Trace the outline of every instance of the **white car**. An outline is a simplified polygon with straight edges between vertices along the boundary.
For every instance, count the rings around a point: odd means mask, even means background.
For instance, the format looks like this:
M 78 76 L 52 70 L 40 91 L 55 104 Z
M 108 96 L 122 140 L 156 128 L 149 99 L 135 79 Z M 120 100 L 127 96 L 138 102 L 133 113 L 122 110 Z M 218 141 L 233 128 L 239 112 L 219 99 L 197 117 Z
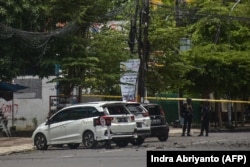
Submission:
M 134 115 L 129 112 L 123 103 L 107 102 L 94 102 L 92 103 L 88 103 L 78 104 L 66 107 L 60 110 L 53 115 L 45 122 L 38 126 L 32 135 L 32 139 L 34 144 L 38 150 L 45 150 L 51 145 L 61 145 L 66 144 L 73 149 L 78 147 L 82 142 L 86 149 L 95 147 L 98 142 L 107 141 L 114 141 L 119 147 L 123 147 L 127 146 L 131 139 L 137 138 L 135 118 Z
M 147 136 L 148 138 L 151 134 L 151 120 L 149 114 L 149 113 L 147 110 L 141 103 L 137 102 L 126 102 L 126 106 L 130 111 L 131 113 L 135 115 L 135 119 L 137 127 L 136 126 L 138 138 L 133 139 L 131 142 L 131 144 L 135 145 L 139 145 L 143 144 L 144 141 Z

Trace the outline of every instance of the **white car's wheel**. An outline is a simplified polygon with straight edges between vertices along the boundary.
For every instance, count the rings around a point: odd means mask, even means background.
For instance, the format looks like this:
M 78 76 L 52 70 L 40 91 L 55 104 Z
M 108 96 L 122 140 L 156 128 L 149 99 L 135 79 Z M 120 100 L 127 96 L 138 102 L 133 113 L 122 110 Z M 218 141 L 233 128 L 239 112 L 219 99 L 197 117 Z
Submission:
M 161 135 L 163 136 L 159 136 L 157 137 L 159 141 L 163 142 L 167 141 L 168 137 L 168 135 Z
M 139 137 L 137 138 L 132 140 L 131 143 L 133 146 L 139 146 L 143 144 L 145 139 L 144 137 Z
M 34 144 L 38 150 L 47 150 L 48 146 L 47 144 L 47 140 L 45 136 L 42 134 L 40 133 L 36 135 L 34 139 Z
M 83 139 L 83 144 L 87 149 L 94 148 L 96 145 L 96 141 L 95 141 L 93 132 L 89 131 L 88 131 L 83 134 L 83 138 L 82 141 Z

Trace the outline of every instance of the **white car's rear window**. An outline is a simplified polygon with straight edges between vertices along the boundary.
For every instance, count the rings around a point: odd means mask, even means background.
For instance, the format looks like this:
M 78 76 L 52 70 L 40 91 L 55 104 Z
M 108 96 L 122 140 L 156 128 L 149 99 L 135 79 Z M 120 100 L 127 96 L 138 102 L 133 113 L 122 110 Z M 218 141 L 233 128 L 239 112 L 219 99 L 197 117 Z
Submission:
M 128 110 L 123 106 L 107 106 L 106 109 L 109 115 L 119 115 L 130 114 Z

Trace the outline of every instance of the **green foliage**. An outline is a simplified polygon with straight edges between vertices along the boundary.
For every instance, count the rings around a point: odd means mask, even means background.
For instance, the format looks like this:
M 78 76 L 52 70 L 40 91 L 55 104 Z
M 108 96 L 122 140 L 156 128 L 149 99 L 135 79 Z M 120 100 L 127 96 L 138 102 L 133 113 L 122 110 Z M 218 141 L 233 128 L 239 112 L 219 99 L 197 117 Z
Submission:
M 175 25 L 175 18 L 171 14 L 171 8 L 162 8 L 158 7 L 157 9 L 152 11 L 150 21 L 149 31 L 150 51 L 151 51 L 150 58 L 148 65 L 148 69 L 146 77 L 146 82 L 147 92 L 149 96 L 154 96 L 155 94 L 168 91 L 169 92 L 177 92 L 179 88 L 188 82 L 183 78 L 184 72 L 188 69 L 188 65 L 184 62 L 182 60 L 179 54 L 180 38 L 187 37 L 188 35 L 185 30 L 185 28 L 177 27 Z
M 8 81 L 22 74 L 38 75 L 44 77 L 54 74 L 54 64 L 61 64 L 62 72 L 53 82 L 59 81 L 64 94 L 69 95 L 75 86 L 90 88 L 98 93 L 115 95 L 120 94 L 119 80 L 120 76 L 119 63 L 130 58 L 137 58 L 137 55 L 130 55 L 127 44 L 130 24 L 124 26 L 125 31 L 111 31 L 107 26 L 99 33 L 93 33 L 88 30 L 95 23 L 105 23 L 110 20 L 116 19 L 129 21 L 133 19 L 135 8 L 135 1 L 116 0 L 112 1 L 100 0 L 84 0 L 80 1 L 74 0 L 6 0 L 0 0 L 0 19 L 2 24 L 24 31 L 22 35 L 31 37 L 24 32 L 52 32 L 56 30 L 61 30 L 64 24 L 75 23 L 80 27 L 76 33 L 50 39 L 43 48 L 37 49 L 27 47 L 25 41 L 18 38 L 7 38 L 0 35 L 0 80 Z M 221 96 L 242 97 L 249 93 L 250 63 L 250 24 L 249 20 L 250 12 L 249 0 L 242 1 L 235 6 L 236 1 L 205 0 L 176 6 L 175 1 L 163 0 L 163 4 L 150 8 L 150 17 L 148 38 L 150 43 L 150 54 L 146 77 L 146 83 L 148 95 L 154 95 L 160 92 L 175 92 L 179 89 L 183 89 L 189 94 L 206 94 L 214 91 Z M 192 40 L 191 49 L 184 52 L 180 52 L 180 38 L 187 38 Z M 58 27 L 58 22 L 63 25 Z M 136 36 L 138 40 L 138 30 Z
M 115 95 L 120 94 L 120 82 L 119 82 L 121 74 L 120 71 L 120 62 L 128 61 L 130 54 L 128 49 L 127 42 L 128 34 L 124 31 L 117 31 L 105 29 L 100 33 L 94 34 L 91 43 L 89 51 L 93 56 L 98 58 L 99 60 L 96 66 L 100 68 L 95 74 L 93 79 L 89 78 L 88 86 L 99 92 L 101 94 L 106 94 Z

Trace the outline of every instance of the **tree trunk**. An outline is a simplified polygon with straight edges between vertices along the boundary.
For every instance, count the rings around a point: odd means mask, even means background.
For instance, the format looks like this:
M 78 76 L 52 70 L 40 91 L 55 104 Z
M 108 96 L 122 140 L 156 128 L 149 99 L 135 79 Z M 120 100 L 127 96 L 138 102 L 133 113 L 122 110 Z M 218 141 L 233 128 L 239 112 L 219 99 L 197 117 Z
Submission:
M 183 102 L 184 101 L 180 100 L 178 102 L 178 111 L 179 121 L 181 119 L 180 115 L 181 109 L 181 105 L 182 107 Z M 180 87 L 179 92 L 178 98 L 179 96 L 179 98 L 183 98 L 183 91 Z
M 217 117 L 218 125 L 219 129 L 222 128 L 222 123 L 221 108 L 221 103 L 215 103 L 215 111 L 217 114 L 216 113 Z M 216 91 L 214 95 L 216 100 L 217 96 L 218 98 Z
M 243 128 L 244 124 L 244 114 L 245 108 L 244 110 L 244 105 L 240 103 L 241 113 L 241 125 Z
M 236 105 L 233 105 L 234 118 L 235 126 L 236 127 L 238 127 L 238 121 L 237 114 Z
M 82 86 L 79 86 L 78 89 L 78 103 L 81 103 L 82 101 Z

